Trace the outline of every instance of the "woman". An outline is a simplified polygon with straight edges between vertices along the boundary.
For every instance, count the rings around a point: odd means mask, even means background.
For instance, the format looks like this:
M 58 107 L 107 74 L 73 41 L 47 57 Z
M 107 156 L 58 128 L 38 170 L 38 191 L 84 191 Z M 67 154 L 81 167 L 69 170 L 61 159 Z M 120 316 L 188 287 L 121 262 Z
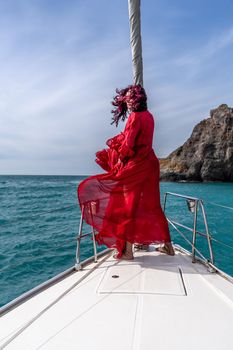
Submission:
M 129 115 L 124 131 L 107 141 L 108 148 L 96 153 L 96 162 L 108 173 L 91 176 L 80 183 L 78 187 L 78 195 L 80 206 L 84 208 L 83 212 L 85 221 L 97 230 L 96 239 L 99 244 L 116 248 L 118 252 L 114 257 L 118 259 L 124 259 L 129 260 L 133 259 L 132 244 L 148 245 L 152 243 L 164 243 L 164 247 L 156 248 L 161 252 L 174 256 L 167 220 L 161 208 L 159 183 L 160 171 L 159 162 L 153 150 L 152 145 L 154 126 L 154 118 L 147 109 L 147 97 L 144 89 L 139 85 L 132 85 L 122 90 L 116 90 L 117 94 L 112 103 L 115 108 L 112 112 L 114 115 L 112 123 L 118 124 L 120 120 L 124 120 Z

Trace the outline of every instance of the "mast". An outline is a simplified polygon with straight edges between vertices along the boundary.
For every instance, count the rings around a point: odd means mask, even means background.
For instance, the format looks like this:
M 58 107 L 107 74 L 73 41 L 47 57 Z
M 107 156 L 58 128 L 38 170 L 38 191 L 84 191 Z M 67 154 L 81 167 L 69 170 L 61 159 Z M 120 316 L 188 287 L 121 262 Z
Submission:
M 133 72 L 133 80 L 134 84 L 139 84 L 143 87 L 143 68 L 142 53 L 141 32 L 140 9 L 140 0 L 128 0 L 129 17 L 130 25 L 130 39 L 132 56 Z

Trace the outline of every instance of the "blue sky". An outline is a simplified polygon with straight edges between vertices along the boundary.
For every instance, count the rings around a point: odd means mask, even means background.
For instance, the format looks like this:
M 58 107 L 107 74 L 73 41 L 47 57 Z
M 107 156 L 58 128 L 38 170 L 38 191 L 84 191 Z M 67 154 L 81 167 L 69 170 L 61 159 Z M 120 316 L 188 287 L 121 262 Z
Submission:
M 94 163 L 95 152 L 103 148 L 107 139 L 124 129 L 123 122 L 117 128 L 111 124 L 111 100 L 117 87 L 124 87 L 132 83 L 131 53 L 129 42 L 129 30 L 127 0 L 0 0 L 0 124 L 0 174 L 95 174 L 103 171 Z M 200 1 L 182 0 L 142 0 L 142 35 L 144 70 L 144 84 L 148 94 L 148 105 L 155 118 L 154 149 L 158 157 L 165 157 L 176 148 L 184 143 L 191 134 L 193 128 L 200 120 L 209 117 L 209 111 L 224 102 L 233 107 L 233 2 L 225 0 L 204 0 Z

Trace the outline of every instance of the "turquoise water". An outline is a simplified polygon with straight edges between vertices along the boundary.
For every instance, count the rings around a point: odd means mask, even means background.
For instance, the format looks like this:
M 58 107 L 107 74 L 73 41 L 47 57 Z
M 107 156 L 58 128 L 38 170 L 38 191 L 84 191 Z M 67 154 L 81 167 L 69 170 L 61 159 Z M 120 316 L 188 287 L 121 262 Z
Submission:
M 76 240 L 80 216 L 80 211 L 77 203 L 76 190 L 78 183 L 86 177 L 80 176 L 0 176 L 0 280 L 1 284 L 0 293 L 0 307 L 30 289 L 74 265 L 75 261 Z M 167 191 L 199 197 L 206 201 L 233 207 L 233 183 L 161 183 L 161 199 L 163 203 L 163 194 Z M 225 209 L 206 202 L 206 210 L 210 233 L 215 238 L 233 247 L 233 210 Z M 192 227 L 193 215 L 187 209 L 187 204 L 181 199 L 176 199 L 169 197 L 167 203 L 166 216 Z M 233 249 L 224 246 L 213 242 L 216 265 L 233 276 Z M 173 243 L 178 243 L 186 248 L 191 249 L 183 237 L 170 226 Z M 89 257 L 93 254 L 91 240 L 85 240 L 82 246 L 82 259 Z M 197 248 L 208 257 L 208 249 L 205 238 L 201 237 L 197 239 Z M 197 229 L 203 231 L 203 221 L 200 216 Z M 182 232 L 189 240 L 192 235 L 182 228 Z M 90 230 L 86 226 L 84 231 Z

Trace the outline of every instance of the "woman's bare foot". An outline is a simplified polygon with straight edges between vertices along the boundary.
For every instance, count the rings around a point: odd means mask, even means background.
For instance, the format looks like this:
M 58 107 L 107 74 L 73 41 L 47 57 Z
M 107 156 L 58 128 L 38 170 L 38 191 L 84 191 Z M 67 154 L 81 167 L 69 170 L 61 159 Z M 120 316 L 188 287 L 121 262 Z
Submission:
M 134 244 L 134 248 L 137 250 L 143 250 L 147 251 L 149 249 L 149 245 L 143 244 Z
M 133 260 L 134 258 L 133 254 L 131 254 L 126 252 L 122 254 L 121 259 L 126 260 Z
M 117 260 L 133 260 L 134 258 L 133 254 L 131 254 L 123 253 L 119 258 L 118 254 L 113 255 L 113 258 Z
M 164 244 L 164 246 L 156 248 L 155 250 L 160 252 L 163 253 L 173 256 L 175 255 L 175 252 L 171 243 L 169 242 L 168 242 Z

